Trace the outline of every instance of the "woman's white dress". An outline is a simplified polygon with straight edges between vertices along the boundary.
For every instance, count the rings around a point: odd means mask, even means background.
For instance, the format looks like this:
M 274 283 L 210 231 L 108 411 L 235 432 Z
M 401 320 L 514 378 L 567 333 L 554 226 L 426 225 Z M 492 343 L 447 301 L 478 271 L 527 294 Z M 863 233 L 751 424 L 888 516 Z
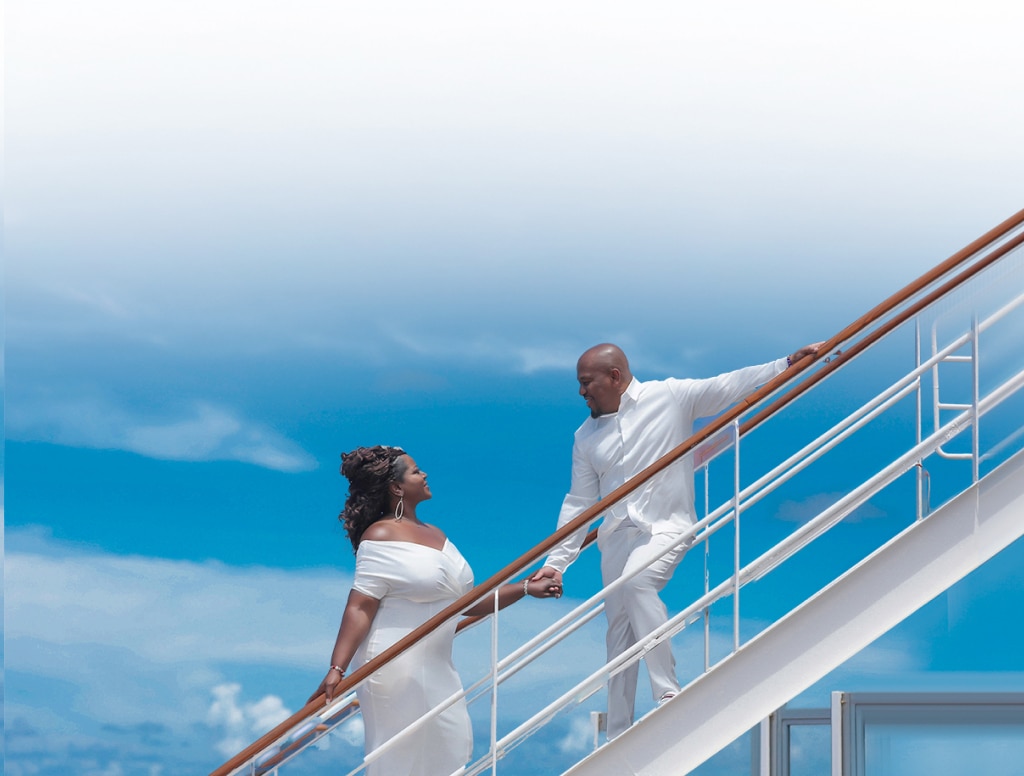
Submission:
M 354 589 L 381 602 L 368 634 L 354 656 L 354 668 L 363 665 L 470 590 L 473 585 L 472 570 L 450 540 L 439 550 L 410 542 L 362 540 L 357 550 Z M 456 623 L 454 618 L 377 672 L 357 689 L 364 722 L 366 753 L 371 752 L 427 712 L 463 688 L 451 656 Z M 464 700 L 460 701 L 388 749 L 381 757 L 368 764 L 366 773 L 375 776 L 448 776 L 466 765 L 472 753 L 472 729 Z

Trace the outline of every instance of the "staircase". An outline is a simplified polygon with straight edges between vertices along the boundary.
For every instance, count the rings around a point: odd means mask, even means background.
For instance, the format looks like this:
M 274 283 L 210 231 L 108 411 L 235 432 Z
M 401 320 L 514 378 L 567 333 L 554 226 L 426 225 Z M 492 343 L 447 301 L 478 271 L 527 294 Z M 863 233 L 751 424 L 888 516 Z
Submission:
M 690 455 L 705 502 L 704 517 L 690 530 L 688 558 L 704 548 L 704 590 L 671 610 L 677 612 L 664 627 L 609 664 L 573 659 L 575 639 L 602 630 L 601 609 L 606 590 L 598 591 L 534 634 L 512 644 L 501 628 L 512 617 L 504 612 L 472 625 L 490 626 L 492 664 L 481 677 L 463 676 L 466 697 L 490 730 L 464 773 L 521 773 L 514 760 L 544 739 L 544 757 L 551 758 L 549 726 L 560 727 L 606 685 L 607 679 L 663 640 L 691 644 L 703 630 L 703 665 L 693 668 L 680 695 L 643 717 L 623 735 L 557 767 L 566 774 L 680 774 L 689 772 L 1021 536 L 1024 531 L 1024 250 L 1023 210 L 864 315 L 825 343 L 826 358 L 797 365 L 709 424 L 673 452 L 524 555 L 344 681 L 346 692 L 431 630 L 535 564 L 565 536 L 597 519 L 608 504 Z M 321 696 L 210 775 L 318 773 L 331 732 L 358 715 L 353 692 L 327 708 Z M 753 633 L 740 605 L 774 584 L 787 595 L 801 589 L 799 599 Z M 524 677 L 568 653 L 565 674 L 524 683 Z M 723 607 L 731 610 L 732 638 L 723 648 L 714 626 Z M 814 510 L 789 525 L 777 518 L 790 503 L 814 504 Z M 816 556 L 814 569 L 835 568 L 820 585 L 801 563 Z M 822 491 L 823 479 L 838 469 L 851 478 Z M 335 759 L 329 772 L 361 773 L 360 759 L 346 766 Z M 853 535 L 858 547 L 874 542 L 859 558 L 851 551 Z M 805 437 L 793 432 L 798 428 L 821 426 Z M 884 514 L 884 519 L 866 520 L 864 514 Z
M 689 772 L 751 728 L 1024 534 L 1024 452 L 1019 452 L 996 471 L 923 520 L 914 523 L 847 573 L 742 647 L 716 667 L 693 682 L 681 695 L 649 714 L 627 731 L 567 771 L 570 776 L 679 774 Z

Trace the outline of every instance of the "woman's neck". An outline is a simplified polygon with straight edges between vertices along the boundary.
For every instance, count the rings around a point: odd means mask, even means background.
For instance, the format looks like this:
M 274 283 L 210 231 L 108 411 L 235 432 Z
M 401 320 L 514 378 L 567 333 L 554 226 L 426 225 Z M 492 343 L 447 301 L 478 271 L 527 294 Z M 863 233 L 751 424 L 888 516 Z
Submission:
M 397 521 L 407 521 L 416 524 L 422 524 L 416 515 L 415 506 L 405 506 L 405 507 L 400 518 L 396 513 L 395 509 L 392 509 L 384 515 L 384 519 L 389 519 Z

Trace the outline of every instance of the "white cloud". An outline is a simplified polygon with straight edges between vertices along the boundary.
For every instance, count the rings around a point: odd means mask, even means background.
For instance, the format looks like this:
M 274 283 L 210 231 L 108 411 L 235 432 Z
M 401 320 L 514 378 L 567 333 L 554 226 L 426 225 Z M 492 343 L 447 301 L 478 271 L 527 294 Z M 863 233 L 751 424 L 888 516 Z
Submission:
M 268 695 L 256 702 L 245 706 L 245 712 L 250 721 L 250 733 L 260 735 L 268 731 L 292 714 L 284 706 L 280 698 L 273 695 Z
M 73 304 L 94 312 L 101 316 L 126 321 L 133 321 L 138 319 L 140 311 L 126 307 L 124 299 L 116 298 L 110 290 L 93 286 L 94 287 L 55 285 L 52 281 L 39 290 L 44 293 L 52 296 L 59 301 L 62 306 Z
M 339 739 L 349 746 L 362 746 L 364 738 L 365 729 L 363 720 L 361 716 L 355 716 L 332 731 L 331 735 Z
M 161 460 L 196 461 L 231 460 L 286 472 L 306 471 L 316 468 L 316 461 L 297 444 L 270 428 L 243 418 L 231 410 L 208 402 L 196 401 L 173 416 L 156 419 L 146 413 L 116 406 L 99 399 L 78 398 L 11 402 L 8 409 L 7 428 L 9 438 L 25 441 L 42 441 L 62 445 L 103 449 L 118 449 Z
M 470 335 L 465 331 L 431 335 L 421 330 L 402 330 L 392 324 L 389 335 L 392 342 L 402 348 L 422 358 L 435 359 L 443 362 L 451 360 L 481 364 L 499 364 L 506 368 L 527 374 L 553 369 L 574 370 L 576 362 L 581 352 L 592 343 L 566 341 L 548 337 L 548 341 L 531 340 L 530 335 L 508 331 L 501 334 L 482 335 L 475 332 Z
M 579 755 L 594 747 L 594 724 L 589 714 L 574 714 L 571 719 L 568 731 L 558 744 L 559 751 Z M 598 740 L 603 743 L 603 736 Z
M 240 703 L 239 698 L 242 688 L 239 683 L 224 683 L 214 687 L 212 691 L 214 700 L 210 707 L 207 717 L 209 724 L 222 729 L 224 736 L 217 744 L 217 749 L 223 757 L 228 758 L 239 752 L 255 739 L 264 734 L 289 717 L 292 712 L 288 710 L 278 696 L 268 695 L 253 703 Z
M 187 664 L 196 666 L 218 662 L 256 663 L 297 667 L 319 665 L 330 648 L 332 623 L 341 610 L 351 579 L 341 572 L 319 571 L 290 572 L 266 568 L 235 568 L 215 562 L 200 563 L 86 552 L 55 555 L 14 550 L 6 553 L 7 640 L 28 639 L 48 643 L 60 649 L 97 645 L 124 651 L 143 661 L 168 666 L 187 658 Z M 61 676 L 62 670 L 29 653 L 18 656 L 32 671 L 47 675 Z
M 521 371 L 527 374 L 547 370 L 574 370 L 582 348 L 565 346 L 552 348 L 542 347 L 521 346 L 516 353 Z

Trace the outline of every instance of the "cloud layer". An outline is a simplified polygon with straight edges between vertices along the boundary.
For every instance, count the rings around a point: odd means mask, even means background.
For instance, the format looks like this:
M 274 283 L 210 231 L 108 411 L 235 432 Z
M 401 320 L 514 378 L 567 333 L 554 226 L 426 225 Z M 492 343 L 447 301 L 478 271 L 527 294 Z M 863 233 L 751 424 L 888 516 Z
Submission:
M 236 461 L 285 472 L 307 471 L 316 467 L 316 461 L 296 443 L 263 424 L 247 420 L 231 409 L 202 401 L 155 416 L 154 408 L 133 410 L 104 401 L 77 398 L 48 401 L 22 401 L 12 406 L 7 415 L 8 438 L 22 441 L 38 441 L 75 447 L 121 450 L 161 460 L 184 461 Z
M 298 675 L 307 683 L 286 693 L 295 704 L 315 687 L 315 671 L 328 653 L 350 579 L 345 574 L 323 571 L 294 574 L 273 570 L 111 555 L 56 546 L 43 536 L 22 533 L 6 556 L 7 653 L 8 773 L 35 773 L 29 763 L 54 763 L 81 773 L 84 760 L 73 752 L 85 747 L 98 774 L 105 768 L 123 768 L 124 773 L 140 773 L 144 763 L 168 768 L 167 773 L 202 772 L 242 740 L 247 743 L 292 712 L 279 693 Z M 187 755 L 181 755 L 181 742 L 188 742 Z M 258 690 L 264 683 L 272 693 Z
M 57 545 L 40 533 L 19 531 L 9 539 L 6 563 L 8 774 L 68 772 L 142 774 L 201 772 L 238 750 L 299 707 L 315 685 L 331 645 L 350 580 L 347 574 L 329 571 L 283 571 L 104 554 Z M 601 619 L 503 689 L 503 711 L 520 720 L 566 688 L 567 664 L 580 679 L 603 662 L 603 631 Z M 842 675 L 901 676 L 923 667 L 912 640 L 901 638 L 874 645 L 844 667 Z M 590 746 L 589 710 L 602 705 L 599 694 L 528 746 L 577 756 Z M 503 653 L 554 617 L 553 605 L 533 602 L 502 613 L 500 641 Z M 490 628 L 478 626 L 457 641 L 456 658 L 467 685 L 487 672 Z M 682 676 L 703 664 L 703 640 L 695 630 L 676 646 Z M 712 652 L 723 652 L 730 639 L 730 621 L 712 629 Z M 351 756 L 359 749 L 351 729 L 331 738 Z M 473 705 L 475 722 L 486 731 L 487 702 Z M 641 692 L 639 713 L 650 706 Z
M 1013 172 L 1024 163 L 1014 129 L 1024 121 L 1019 101 L 1009 100 L 1023 56 L 1010 31 L 1020 27 L 1020 9 L 987 0 L 967 19 L 951 5 L 783 2 L 767 10 L 756 2 L 694 8 L 659 1 L 635 10 L 583 2 L 480 9 L 464 3 L 365 5 L 304 0 L 285 18 L 263 4 L 157 5 L 146 15 L 124 0 L 84 8 L 67 0 L 48 0 L 12 9 L 7 76 L 9 337 L 15 344 L 117 331 L 153 342 L 291 348 L 367 337 L 361 315 L 400 321 L 405 329 L 457 341 L 467 330 L 539 321 L 578 331 L 609 315 L 639 315 L 656 327 L 692 327 L 724 307 L 801 287 L 820 290 L 832 299 L 804 303 L 824 309 L 899 282 L 906 281 L 1011 213 L 1017 204 Z M 548 364 L 547 336 L 521 342 L 525 370 Z M 841 280 L 844 295 L 824 292 Z

